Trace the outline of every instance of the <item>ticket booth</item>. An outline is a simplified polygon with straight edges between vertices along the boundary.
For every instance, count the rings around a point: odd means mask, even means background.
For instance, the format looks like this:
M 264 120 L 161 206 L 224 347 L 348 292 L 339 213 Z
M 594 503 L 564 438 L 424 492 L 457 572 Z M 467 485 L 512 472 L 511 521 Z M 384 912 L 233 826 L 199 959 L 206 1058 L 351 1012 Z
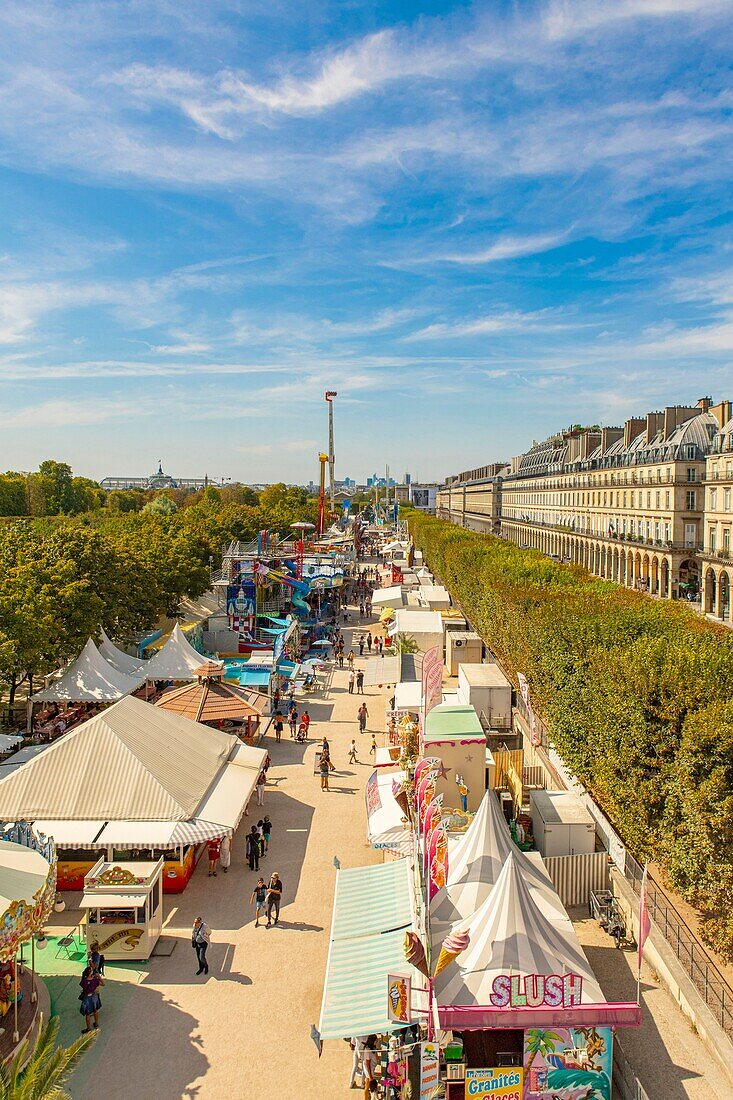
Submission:
M 148 959 L 162 931 L 162 877 L 164 862 L 162 858 L 155 862 L 129 862 L 109 863 L 103 856 L 85 876 L 81 907 L 87 911 L 86 928 L 86 941 L 88 950 L 95 942 L 106 959 Z

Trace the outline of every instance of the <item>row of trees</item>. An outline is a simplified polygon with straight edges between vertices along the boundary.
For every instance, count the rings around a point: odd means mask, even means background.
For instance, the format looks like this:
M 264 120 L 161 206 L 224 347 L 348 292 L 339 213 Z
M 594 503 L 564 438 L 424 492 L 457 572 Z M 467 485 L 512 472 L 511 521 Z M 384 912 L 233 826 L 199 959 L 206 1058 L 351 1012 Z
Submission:
M 477 534 L 417 513 L 409 517 L 416 542 L 511 675 L 526 673 L 537 710 L 543 717 L 562 756 L 602 806 L 636 857 L 657 859 L 674 886 L 701 912 L 707 941 L 730 959 L 733 954 L 733 723 L 733 636 L 680 605 L 657 601 L 593 577 L 580 568 L 558 565 L 539 553 L 490 536 Z
M 49 673 L 77 654 L 90 635 L 96 636 L 101 624 L 113 637 L 124 639 L 154 627 L 164 616 L 175 616 L 183 597 L 197 597 L 209 587 L 209 567 L 219 565 L 222 547 L 233 539 L 252 540 L 262 528 L 286 533 L 291 523 L 301 520 L 311 521 L 317 507 L 304 490 L 278 485 L 267 487 L 250 505 L 224 501 L 218 490 L 208 489 L 190 507 L 178 508 L 170 497 L 172 507 L 127 513 L 98 510 L 78 515 L 15 520 L 0 526 L 0 685 L 7 690 L 11 707 L 20 685 Z

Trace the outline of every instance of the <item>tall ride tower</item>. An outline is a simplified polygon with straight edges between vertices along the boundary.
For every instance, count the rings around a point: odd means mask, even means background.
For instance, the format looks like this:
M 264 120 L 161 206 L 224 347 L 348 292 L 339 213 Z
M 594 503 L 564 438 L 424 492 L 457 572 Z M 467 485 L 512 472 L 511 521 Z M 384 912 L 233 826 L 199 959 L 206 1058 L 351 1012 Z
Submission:
M 325 399 L 328 405 L 329 421 L 329 448 L 328 453 L 329 475 L 330 509 L 333 514 L 335 511 L 335 496 L 334 465 L 335 461 L 334 450 L 333 415 L 333 400 L 337 395 L 337 391 L 325 391 Z

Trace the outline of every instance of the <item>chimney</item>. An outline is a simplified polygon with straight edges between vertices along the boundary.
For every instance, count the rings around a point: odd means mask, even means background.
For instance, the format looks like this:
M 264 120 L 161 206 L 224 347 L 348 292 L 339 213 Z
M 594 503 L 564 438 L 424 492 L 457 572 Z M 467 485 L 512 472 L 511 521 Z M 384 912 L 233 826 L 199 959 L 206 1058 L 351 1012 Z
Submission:
M 709 411 L 712 405 L 712 397 L 703 397 L 697 400 L 697 407 L 701 412 L 705 413 Z
M 602 451 L 604 455 L 611 446 L 624 436 L 624 429 L 619 427 L 604 427 L 601 431 L 601 436 L 600 440 Z
M 666 407 L 664 414 L 664 426 L 663 431 L 664 439 L 668 439 L 676 427 L 684 423 L 700 413 L 700 408 L 696 406 L 691 407 L 681 406 Z
M 665 421 L 665 416 L 660 412 L 651 412 L 647 414 L 645 422 L 646 428 L 646 444 L 650 443 L 659 430 L 663 428 Z
M 719 428 L 723 428 L 733 416 L 733 404 L 728 400 L 723 400 L 717 404 L 708 408 L 708 410 L 715 418 L 718 424 Z
M 625 447 L 629 447 L 633 441 L 644 429 L 646 422 L 643 418 L 631 418 L 626 421 L 624 427 L 624 443 Z

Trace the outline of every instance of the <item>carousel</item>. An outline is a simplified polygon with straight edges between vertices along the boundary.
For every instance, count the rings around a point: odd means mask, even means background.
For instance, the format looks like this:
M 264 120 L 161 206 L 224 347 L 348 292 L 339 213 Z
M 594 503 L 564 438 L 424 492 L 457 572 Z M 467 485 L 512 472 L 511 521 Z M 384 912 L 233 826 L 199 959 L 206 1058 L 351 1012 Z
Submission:
M 38 1011 L 39 987 L 45 991 L 35 972 L 35 951 L 47 945 L 43 929 L 54 906 L 56 897 L 56 855 L 53 841 L 39 834 L 26 822 L 5 824 L 0 833 L 0 1004 L 0 1060 L 4 1062 L 10 1058 L 19 1042 L 33 1031 Z M 24 948 L 30 942 L 30 968 L 24 962 Z

